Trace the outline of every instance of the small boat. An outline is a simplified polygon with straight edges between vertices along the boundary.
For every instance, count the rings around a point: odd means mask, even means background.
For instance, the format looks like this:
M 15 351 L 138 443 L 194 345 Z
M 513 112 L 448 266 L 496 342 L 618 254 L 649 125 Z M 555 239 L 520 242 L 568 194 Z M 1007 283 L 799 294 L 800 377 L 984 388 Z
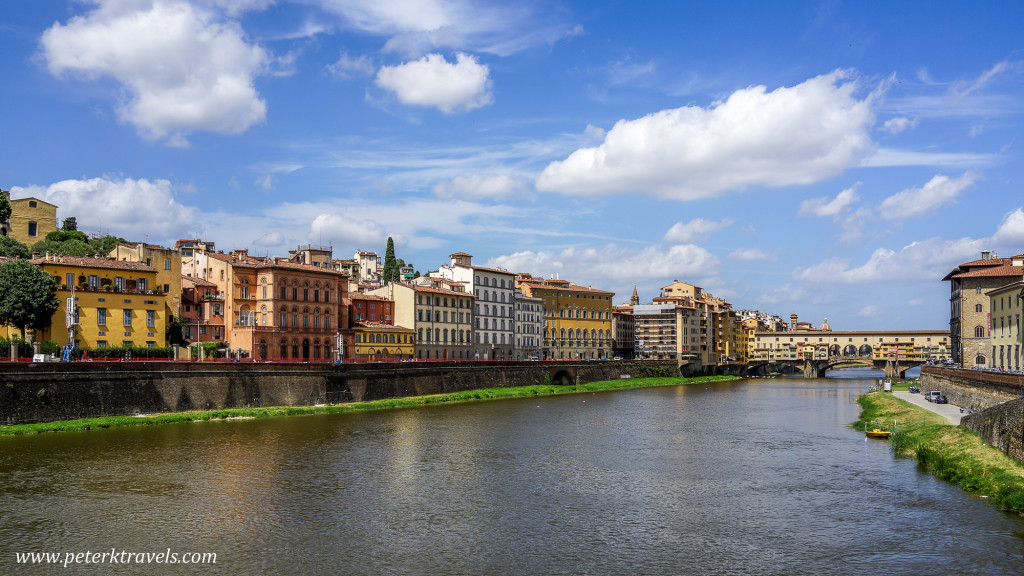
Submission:
M 882 430 L 878 428 L 875 428 L 871 430 L 865 430 L 866 436 L 870 438 L 883 439 L 888 439 L 892 435 L 892 431 Z

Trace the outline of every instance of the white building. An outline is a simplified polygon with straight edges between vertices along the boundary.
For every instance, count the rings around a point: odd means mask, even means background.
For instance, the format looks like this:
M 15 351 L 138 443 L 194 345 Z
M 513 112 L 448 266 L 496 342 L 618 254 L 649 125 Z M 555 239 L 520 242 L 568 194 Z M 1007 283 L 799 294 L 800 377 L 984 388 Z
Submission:
M 515 320 L 514 331 L 515 335 L 514 352 L 514 359 L 521 360 L 535 358 L 540 359 L 543 354 L 542 340 L 543 326 L 543 298 L 524 296 L 520 290 L 515 290 L 514 294 Z
M 515 275 L 505 270 L 472 266 L 472 255 L 462 252 L 450 254 L 450 264 L 441 266 L 438 271 L 432 274 L 448 280 L 463 282 L 475 297 L 474 317 L 474 357 L 478 359 L 514 359 Z

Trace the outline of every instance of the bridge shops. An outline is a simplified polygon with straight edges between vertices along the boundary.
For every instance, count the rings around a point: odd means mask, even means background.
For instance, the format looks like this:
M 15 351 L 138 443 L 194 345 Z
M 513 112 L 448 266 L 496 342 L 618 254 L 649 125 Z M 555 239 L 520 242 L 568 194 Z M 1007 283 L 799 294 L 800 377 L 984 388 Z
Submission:
M 813 331 L 756 332 L 754 349 L 750 361 L 755 362 L 797 360 L 823 360 L 843 358 L 884 361 L 923 363 L 931 359 L 939 360 L 949 358 L 951 353 L 949 330 L 923 331 Z

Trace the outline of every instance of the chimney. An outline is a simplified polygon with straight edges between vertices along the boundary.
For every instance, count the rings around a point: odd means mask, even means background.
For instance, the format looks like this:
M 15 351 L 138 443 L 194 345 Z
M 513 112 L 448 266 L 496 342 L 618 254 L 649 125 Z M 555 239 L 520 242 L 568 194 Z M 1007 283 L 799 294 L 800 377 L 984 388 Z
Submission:
M 981 259 L 984 260 L 989 260 L 990 258 L 991 252 L 987 250 L 983 250 L 981 253 Z

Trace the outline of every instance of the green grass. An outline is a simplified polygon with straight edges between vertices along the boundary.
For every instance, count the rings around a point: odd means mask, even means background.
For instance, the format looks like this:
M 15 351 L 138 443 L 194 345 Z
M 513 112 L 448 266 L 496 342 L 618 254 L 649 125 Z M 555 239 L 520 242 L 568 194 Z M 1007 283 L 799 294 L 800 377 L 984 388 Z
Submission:
M 890 439 L 891 448 L 896 454 L 915 458 L 921 466 L 938 477 L 961 486 L 964 490 L 988 497 L 993 504 L 1005 511 L 1024 513 L 1024 465 L 1008 457 L 1001 451 L 984 443 L 982 439 L 966 428 L 949 424 L 942 418 L 922 408 L 887 394 L 875 392 L 861 397 L 858 401 L 863 410 L 858 421 L 852 424 L 856 429 L 863 430 L 866 423 L 876 420 L 886 425 L 896 421 L 896 431 Z
M 213 421 L 234 418 L 261 418 L 285 416 L 340 413 L 371 410 L 381 410 L 439 404 L 446 404 L 519 397 L 545 396 L 687 384 L 736 379 L 732 376 L 704 376 L 692 378 L 678 378 L 660 377 L 624 379 L 586 383 L 578 386 L 542 385 L 477 389 L 444 394 L 392 398 L 363 402 L 316 406 L 235 408 L 164 413 L 150 416 L 111 416 L 39 423 L 8 425 L 0 425 L 0 436 L 24 435 L 48 432 L 71 431 L 202 421 Z

